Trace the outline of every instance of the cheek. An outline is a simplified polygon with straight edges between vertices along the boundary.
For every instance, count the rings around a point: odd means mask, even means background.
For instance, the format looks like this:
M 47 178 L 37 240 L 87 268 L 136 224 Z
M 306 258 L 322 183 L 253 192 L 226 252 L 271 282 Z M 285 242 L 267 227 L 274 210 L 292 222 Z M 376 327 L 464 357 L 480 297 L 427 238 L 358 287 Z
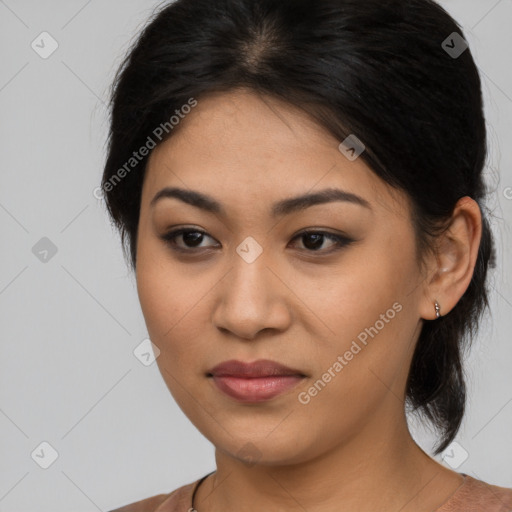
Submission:
M 149 266 L 142 256 L 137 273 L 137 286 L 141 307 L 150 339 L 160 352 L 156 360 L 159 370 L 169 391 L 182 410 L 194 421 L 198 421 L 195 401 L 191 399 L 190 390 L 195 389 L 198 376 L 202 374 L 203 369 L 198 363 L 197 354 L 201 352 L 199 345 L 204 328 L 199 318 L 201 303 L 198 299 L 201 295 L 195 292 L 189 278 L 185 284 L 184 279 L 175 268 L 167 268 L 153 260 Z M 201 399 L 196 390 L 194 394 L 195 399 Z
M 174 361 L 179 360 L 186 351 L 187 345 L 190 349 L 190 342 L 194 335 L 195 316 L 200 311 L 201 303 L 198 299 L 201 295 L 201 290 L 197 290 L 194 286 L 195 281 L 183 275 L 178 266 L 169 264 L 169 260 L 155 244 L 151 247 L 141 242 L 139 246 L 136 272 L 137 292 L 148 332 L 152 341 L 160 350 L 162 359 L 167 359 L 167 352 L 172 351 Z
M 377 241 L 358 254 L 357 258 L 352 258 L 340 272 L 323 285 L 319 292 L 322 297 L 321 319 L 329 326 L 331 333 L 325 349 L 316 351 L 321 360 L 320 371 L 325 372 L 336 362 L 338 355 L 345 359 L 344 370 L 336 373 L 345 377 L 333 379 L 339 381 L 347 379 L 348 388 L 353 390 L 363 384 L 375 382 L 380 378 L 387 383 L 402 375 L 407 368 L 408 359 L 412 353 L 418 318 L 415 312 L 415 296 L 411 293 L 419 277 L 414 255 L 414 248 L 408 237 L 401 242 L 395 239 Z

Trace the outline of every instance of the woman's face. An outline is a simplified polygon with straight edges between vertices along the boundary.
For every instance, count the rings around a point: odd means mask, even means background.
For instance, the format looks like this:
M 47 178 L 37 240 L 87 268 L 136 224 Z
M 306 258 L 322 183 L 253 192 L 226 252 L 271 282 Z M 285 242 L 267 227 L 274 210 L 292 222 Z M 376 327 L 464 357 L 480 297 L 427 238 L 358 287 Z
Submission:
M 399 194 L 374 175 L 360 157 L 352 160 L 339 150 L 339 142 L 297 110 L 272 98 L 263 100 L 252 92 L 240 91 L 205 96 L 180 123 L 172 137 L 155 148 L 149 158 L 143 189 L 138 233 L 136 277 L 141 306 L 151 340 L 160 350 L 157 362 L 167 386 L 186 415 L 219 450 L 241 460 L 256 459 L 262 464 L 295 463 L 311 459 L 358 438 L 377 442 L 404 424 L 403 404 L 405 384 L 414 347 L 421 325 L 421 304 L 425 302 L 424 279 L 417 265 L 410 206 L 404 194 Z M 286 386 L 272 398 L 247 391 L 256 387 L 256 379 L 213 378 L 208 371 L 226 360 L 252 361 L 268 359 L 299 371 L 302 377 L 260 380 L 260 387 L 274 387 L 278 379 Z M 293 208 L 293 201 L 274 212 L 274 205 L 300 196 L 317 194 L 327 189 L 339 189 L 362 200 L 334 199 Z M 192 204 L 176 197 L 163 197 L 151 203 L 157 193 L 167 187 L 207 196 L 209 200 Z M 229 395 L 220 389 L 221 384 L 246 392 L 245 399 Z M 181 227 L 191 231 L 166 241 L 163 237 Z M 300 235 L 305 230 L 321 234 Z M 220 208 L 206 208 L 214 201 Z

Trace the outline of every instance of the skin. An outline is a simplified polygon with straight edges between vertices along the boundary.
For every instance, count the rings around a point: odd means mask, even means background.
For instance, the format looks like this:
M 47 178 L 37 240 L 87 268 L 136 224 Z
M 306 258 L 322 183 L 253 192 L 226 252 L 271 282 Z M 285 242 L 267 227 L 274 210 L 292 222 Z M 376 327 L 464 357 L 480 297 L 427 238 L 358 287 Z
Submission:
M 214 444 L 217 470 L 200 485 L 195 501 L 198 512 L 220 512 L 225 510 L 334 512 L 345 511 L 431 511 L 443 504 L 464 481 L 460 475 L 435 462 L 415 444 L 408 430 L 404 411 L 405 385 L 414 347 L 424 320 L 435 320 L 434 300 L 439 302 L 443 316 L 455 306 L 471 281 L 481 235 L 481 218 L 478 203 L 466 196 L 457 203 L 449 230 L 438 242 L 438 252 L 427 257 L 425 269 L 418 265 L 409 198 L 388 186 L 359 158 L 350 162 L 338 149 L 339 142 L 297 108 L 275 99 L 240 89 L 204 96 L 165 142 L 156 147 L 150 155 L 143 186 L 138 234 L 136 278 L 141 306 L 151 340 L 161 350 L 156 362 L 171 393 L 188 418 Z M 251 361 L 266 358 L 300 370 L 307 376 L 293 389 L 264 403 L 242 404 L 219 391 L 205 373 L 216 364 L 229 359 Z M 278 201 L 329 187 L 339 188 L 362 196 L 372 208 L 339 201 L 316 205 L 276 219 L 270 215 L 272 205 Z M 306 405 L 298 400 L 350 347 L 360 333 L 377 322 L 396 302 L 403 307 Z M 198 191 L 216 198 L 225 210 L 224 214 L 207 212 L 173 197 L 149 204 L 159 190 L 171 186 Z M 324 236 L 315 252 L 311 238 L 295 236 L 305 228 L 347 236 L 356 241 L 333 252 L 336 242 Z M 179 226 L 208 233 L 194 244 L 178 235 L 175 244 L 191 252 L 181 254 L 160 237 Z M 253 237 L 264 251 L 250 264 L 235 251 L 247 236 Z M 243 457 L 251 452 L 252 463 Z

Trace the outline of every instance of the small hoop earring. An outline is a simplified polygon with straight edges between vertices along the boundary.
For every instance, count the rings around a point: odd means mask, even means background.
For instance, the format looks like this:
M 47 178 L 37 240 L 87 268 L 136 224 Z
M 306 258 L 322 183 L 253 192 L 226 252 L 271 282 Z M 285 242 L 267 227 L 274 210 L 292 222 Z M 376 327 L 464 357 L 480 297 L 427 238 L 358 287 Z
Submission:
M 435 306 L 436 318 L 439 318 L 441 316 L 440 313 L 440 307 L 437 301 L 435 301 L 434 306 Z

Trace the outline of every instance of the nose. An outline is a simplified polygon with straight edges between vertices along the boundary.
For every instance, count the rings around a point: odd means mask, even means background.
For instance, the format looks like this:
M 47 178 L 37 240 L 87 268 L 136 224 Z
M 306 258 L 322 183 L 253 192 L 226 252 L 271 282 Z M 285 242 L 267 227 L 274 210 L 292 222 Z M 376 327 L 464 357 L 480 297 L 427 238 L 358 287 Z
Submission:
M 249 263 L 235 253 L 232 268 L 215 288 L 217 294 L 213 315 L 213 323 L 218 329 L 232 333 L 235 337 L 251 340 L 255 339 L 260 331 L 267 329 L 278 331 L 284 331 L 289 327 L 291 320 L 289 297 L 290 291 L 277 274 L 275 270 L 269 267 L 263 252 L 255 261 Z

